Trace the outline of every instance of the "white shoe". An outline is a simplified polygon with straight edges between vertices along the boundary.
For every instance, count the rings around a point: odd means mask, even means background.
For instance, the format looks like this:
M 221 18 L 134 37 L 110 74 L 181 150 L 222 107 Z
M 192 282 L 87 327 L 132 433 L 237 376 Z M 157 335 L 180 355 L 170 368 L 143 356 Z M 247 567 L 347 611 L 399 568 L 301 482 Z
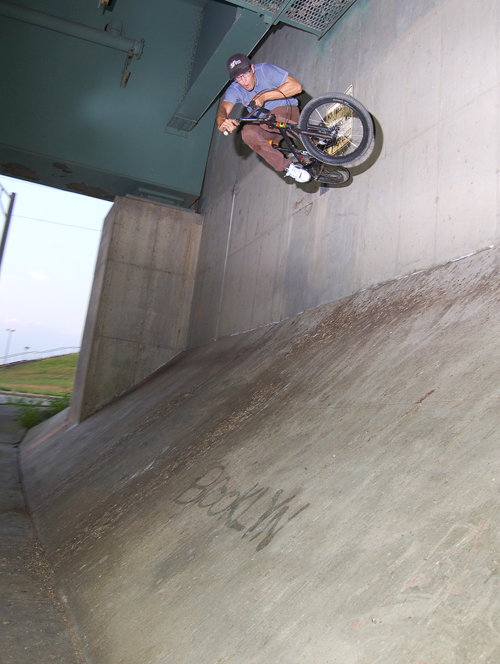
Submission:
M 310 181 L 311 177 L 308 171 L 299 166 L 295 165 L 294 163 L 290 163 L 285 171 L 285 175 L 291 177 L 295 180 L 300 183 L 305 183 Z

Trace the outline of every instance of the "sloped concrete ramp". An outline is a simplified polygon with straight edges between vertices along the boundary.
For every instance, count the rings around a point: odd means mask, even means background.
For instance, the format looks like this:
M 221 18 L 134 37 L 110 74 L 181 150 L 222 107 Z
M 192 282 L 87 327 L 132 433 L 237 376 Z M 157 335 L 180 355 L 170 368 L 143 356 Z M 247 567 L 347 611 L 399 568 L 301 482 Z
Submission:
M 22 446 L 22 466 L 28 502 L 86 661 L 95 664 L 475 664 L 500 662 L 500 349 L 499 254 L 489 250 L 446 266 L 383 285 L 278 324 L 186 352 L 136 390 L 74 428 L 62 424 L 31 433 Z

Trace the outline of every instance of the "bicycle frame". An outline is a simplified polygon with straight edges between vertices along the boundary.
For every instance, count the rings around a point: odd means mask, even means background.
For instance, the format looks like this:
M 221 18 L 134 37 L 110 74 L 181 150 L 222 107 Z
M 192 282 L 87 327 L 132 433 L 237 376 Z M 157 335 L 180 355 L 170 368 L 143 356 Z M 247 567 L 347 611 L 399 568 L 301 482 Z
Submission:
M 300 130 L 295 123 L 291 123 L 287 121 L 278 121 L 272 112 L 262 107 L 256 107 L 249 116 L 237 119 L 238 125 L 242 122 L 265 124 L 270 128 L 278 129 L 287 146 L 289 152 L 294 155 L 298 162 L 304 165 L 308 165 L 305 155 L 297 149 L 296 145 L 290 139 L 290 135 L 295 139 L 300 141 L 300 135 L 305 134 L 315 137 L 324 138 L 325 134 L 319 131 L 315 132 Z M 263 117 L 253 117 L 255 113 L 263 113 Z M 317 161 L 312 155 L 309 160 Z

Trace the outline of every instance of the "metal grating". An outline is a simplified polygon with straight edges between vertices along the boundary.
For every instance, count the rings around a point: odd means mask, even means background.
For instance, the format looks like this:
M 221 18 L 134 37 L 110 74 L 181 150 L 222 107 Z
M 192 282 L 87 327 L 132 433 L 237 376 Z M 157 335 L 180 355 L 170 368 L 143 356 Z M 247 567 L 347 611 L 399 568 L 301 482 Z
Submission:
M 232 4 L 260 13 L 265 22 L 275 24 L 282 22 L 317 35 L 321 38 L 351 6 L 356 0 L 227 0 Z
M 280 19 L 284 22 L 291 21 L 295 24 L 299 24 L 305 28 L 321 34 L 331 27 L 340 17 L 356 0 L 295 0 Z

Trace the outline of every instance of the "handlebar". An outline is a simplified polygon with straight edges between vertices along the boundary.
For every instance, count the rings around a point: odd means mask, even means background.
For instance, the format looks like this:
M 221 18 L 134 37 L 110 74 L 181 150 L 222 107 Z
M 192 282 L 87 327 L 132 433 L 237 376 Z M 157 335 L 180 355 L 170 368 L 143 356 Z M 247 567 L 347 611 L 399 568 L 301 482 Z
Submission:
M 251 109 L 251 113 L 247 117 L 243 118 L 238 118 L 236 119 L 238 126 L 241 121 L 252 120 L 250 119 L 256 120 L 263 121 L 272 115 L 272 111 L 270 111 L 264 107 L 257 106 L 254 100 L 252 100 L 248 103 L 248 107 Z M 262 112 L 266 114 L 261 118 L 251 117 Z M 224 130 L 223 135 L 227 137 L 230 133 L 226 130 Z

